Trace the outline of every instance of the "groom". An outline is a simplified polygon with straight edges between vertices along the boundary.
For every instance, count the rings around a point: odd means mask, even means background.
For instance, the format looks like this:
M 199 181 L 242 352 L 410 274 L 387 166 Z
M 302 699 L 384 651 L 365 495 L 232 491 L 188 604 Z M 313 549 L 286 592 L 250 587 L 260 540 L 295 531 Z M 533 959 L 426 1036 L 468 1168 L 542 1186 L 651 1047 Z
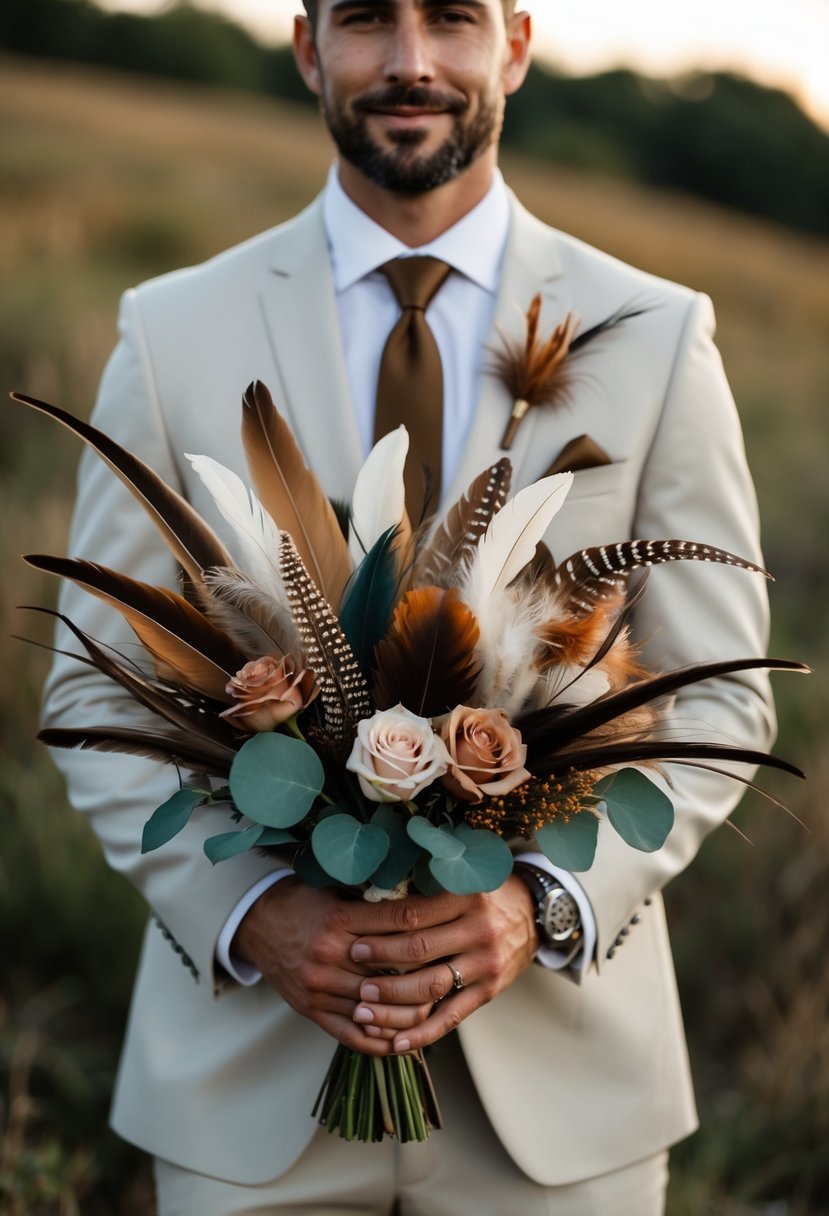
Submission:
M 176 786 L 175 774 L 135 757 L 57 752 L 75 806 L 89 815 L 111 864 L 138 883 L 155 916 L 147 930 L 113 1112 L 116 1130 L 155 1156 L 160 1216 L 282 1212 L 420 1213 L 501 1212 L 654 1216 L 664 1209 L 667 1147 L 695 1128 L 694 1108 L 660 891 L 736 803 L 736 784 L 715 774 L 677 767 L 670 776 L 677 823 L 661 852 L 633 852 L 602 824 L 595 866 L 578 877 L 552 870 L 538 854 L 526 855 L 500 891 L 477 897 L 439 896 L 371 906 L 306 886 L 272 859 L 246 854 L 211 869 L 200 850 L 204 838 L 226 829 L 226 811 L 211 806 L 156 855 L 139 854 L 142 823 Z M 573 310 L 586 330 L 623 309 L 639 313 L 589 347 L 563 407 L 532 410 L 510 448 L 516 490 L 580 450 L 574 487 L 546 537 L 558 558 L 586 546 L 634 537 L 702 540 L 759 560 L 755 505 L 734 408 L 711 337 L 714 319 L 706 298 L 639 273 L 537 222 L 507 191 L 495 165 L 505 98 L 520 87 L 528 66 L 531 19 L 506 0 L 308 0 L 293 39 L 299 70 L 320 103 L 338 155 L 322 195 L 296 219 L 201 266 L 144 285 L 123 297 L 119 344 L 102 379 L 95 424 L 137 453 L 211 519 L 213 508 L 182 453 L 203 451 L 244 473 L 237 402 L 250 379 L 264 380 L 329 495 L 345 498 L 375 434 L 375 398 L 388 336 L 403 307 L 386 264 L 425 254 L 449 267 L 432 299 L 418 308 L 439 356 L 444 408 L 426 434 L 444 505 L 499 456 L 513 400 L 489 369 L 502 334 L 520 338 L 527 306 L 540 291 L 544 333 Z M 308 1115 L 333 1047 L 332 1037 L 376 1056 L 435 1044 L 431 1058 L 447 1127 L 424 1145 L 347 1145 L 317 1129 Z M 763 652 L 767 611 L 759 578 L 691 564 L 655 572 L 636 621 L 645 662 L 656 668 Z M 176 573 L 154 530 L 106 467 L 84 457 L 70 550 L 150 582 L 175 585 Z M 674 728 L 768 746 L 772 718 L 763 677 L 745 675 L 688 689 L 673 710 Z M 139 713 L 93 672 L 58 656 L 48 687 L 47 724 L 77 726 Z M 60 607 L 87 632 L 124 650 L 130 640 L 102 606 L 68 587 Z

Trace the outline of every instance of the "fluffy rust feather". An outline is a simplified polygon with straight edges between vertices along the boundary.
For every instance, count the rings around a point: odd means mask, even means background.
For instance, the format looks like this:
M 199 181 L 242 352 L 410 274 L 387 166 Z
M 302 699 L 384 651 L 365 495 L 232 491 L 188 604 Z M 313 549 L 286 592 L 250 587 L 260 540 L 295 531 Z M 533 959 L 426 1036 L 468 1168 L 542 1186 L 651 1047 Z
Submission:
M 77 435 L 101 457 L 140 503 L 158 528 L 175 557 L 191 580 L 198 584 L 203 570 L 211 566 L 232 565 L 231 558 L 219 539 L 187 501 L 168 485 L 146 464 L 95 427 L 76 418 L 66 411 L 23 394 L 11 393 L 12 399 L 52 418 Z
M 343 589 L 352 571 L 351 558 L 335 512 L 314 474 L 307 468 L 289 427 L 279 414 L 265 385 L 258 381 L 248 386 L 243 399 L 242 437 L 252 479 L 261 503 L 280 529 L 291 536 L 304 565 L 320 592 L 331 605 L 338 608 Z
M 245 663 L 245 656 L 195 608 L 175 592 L 136 581 L 93 562 L 30 554 L 24 560 L 35 568 L 70 579 L 120 611 L 154 660 L 159 674 L 218 701 L 229 704 L 231 699 L 225 691 L 226 682 Z
M 469 704 L 473 700 L 478 667 L 475 651 L 479 635 L 478 625 L 472 612 L 460 599 L 456 590 L 428 587 L 409 590 L 396 605 L 391 626 L 376 649 L 377 668 L 374 679 L 374 698 L 378 708 L 388 708 L 400 702 L 421 716 L 431 717 L 446 713 L 459 704 Z

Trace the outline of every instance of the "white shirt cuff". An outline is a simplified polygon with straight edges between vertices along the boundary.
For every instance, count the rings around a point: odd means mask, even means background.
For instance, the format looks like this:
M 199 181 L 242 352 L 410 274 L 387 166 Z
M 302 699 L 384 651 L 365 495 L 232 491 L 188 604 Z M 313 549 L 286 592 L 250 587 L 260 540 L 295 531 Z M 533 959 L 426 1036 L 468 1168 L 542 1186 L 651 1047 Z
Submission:
M 284 878 L 293 875 L 294 871 L 286 867 L 274 871 L 261 879 L 243 895 L 227 918 L 217 940 L 215 953 L 217 961 L 236 982 L 243 986 L 252 986 L 262 978 L 262 973 L 253 965 L 231 954 L 231 944 L 238 928 L 245 915 L 261 895 L 268 889 Z
M 539 851 L 516 854 L 515 859 L 535 866 L 550 874 L 560 885 L 572 895 L 578 906 L 584 935 L 569 953 L 552 947 L 540 946 L 536 953 L 536 960 L 550 970 L 560 970 L 568 966 L 578 971 L 584 971 L 590 965 L 595 952 L 597 933 L 595 917 L 587 895 L 571 872 L 556 867 Z

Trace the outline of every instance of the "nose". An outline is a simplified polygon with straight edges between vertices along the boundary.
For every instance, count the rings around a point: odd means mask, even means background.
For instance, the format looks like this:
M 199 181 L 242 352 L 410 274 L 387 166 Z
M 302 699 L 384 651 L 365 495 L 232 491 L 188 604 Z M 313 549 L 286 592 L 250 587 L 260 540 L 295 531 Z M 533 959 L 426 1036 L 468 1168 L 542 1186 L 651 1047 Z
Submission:
M 418 14 L 410 11 L 403 11 L 398 16 L 388 42 L 386 62 L 386 79 L 391 82 L 409 84 L 428 81 L 433 78 L 433 69 L 429 52 L 427 35 L 418 18 Z

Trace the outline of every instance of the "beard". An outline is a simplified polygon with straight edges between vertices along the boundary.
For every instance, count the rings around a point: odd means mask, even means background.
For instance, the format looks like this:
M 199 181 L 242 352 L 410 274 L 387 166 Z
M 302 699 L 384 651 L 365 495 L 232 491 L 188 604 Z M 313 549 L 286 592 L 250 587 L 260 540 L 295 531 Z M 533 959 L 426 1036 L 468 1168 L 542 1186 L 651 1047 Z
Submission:
M 468 102 L 444 95 L 420 86 L 392 86 L 383 91 L 358 98 L 349 109 L 322 94 L 321 103 L 326 124 L 340 154 L 374 184 L 395 193 L 416 194 L 430 191 L 454 179 L 474 162 L 497 138 L 502 116 L 500 105 L 484 99 L 475 118 L 467 119 Z M 392 130 L 387 137 L 395 147 L 386 150 L 374 140 L 368 129 L 368 114 L 403 105 L 430 107 L 450 113 L 453 119 L 451 131 L 441 145 L 431 153 L 418 155 L 416 150 L 429 136 L 424 130 Z

